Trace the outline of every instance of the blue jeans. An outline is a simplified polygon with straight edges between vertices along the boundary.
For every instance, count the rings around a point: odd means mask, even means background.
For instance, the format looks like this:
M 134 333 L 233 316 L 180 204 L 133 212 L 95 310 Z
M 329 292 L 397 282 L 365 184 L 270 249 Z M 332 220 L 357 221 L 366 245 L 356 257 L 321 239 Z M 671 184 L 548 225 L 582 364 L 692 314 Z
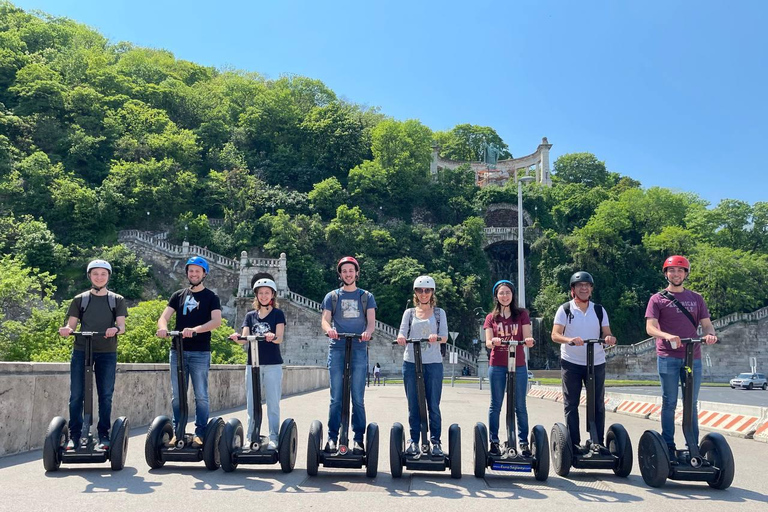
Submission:
M 428 414 L 428 426 L 431 443 L 441 443 L 441 420 L 440 403 L 442 390 L 443 368 L 443 363 L 422 364 L 424 380 L 426 403 Z M 410 434 L 410 439 L 420 445 L 421 425 L 416 378 L 416 364 L 404 361 L 402 370 L 404 379 L 404 384 L 408 403 Z
M 662 436 L 668 445 L 674 446 L 675 420 L 675 413 L 678 397 L 678 382 L 681 386 L 685 376 L 680 372 L 684 365 L 684 359 L 671 357 L 657 357 L 657 364 L 662 392 L 662 407 L 661 414 Z M 695 359 L 693 367 L 694 386 L 693 391 L 693 433 L 697 443 L 699 438 L 698 415 L 697 401 L 702 378 L 702 363 L 700 359 Z
M 362 444 L 366 426 L 366 416 L 364 406 L 364 396 L 368 364 L 367 352 L 364 348 L 352 349 L 351 360 L 351 393 L 352 413 L 351 421 L 354 440 Z M 341 347 L 329 348 L 328 365 L 330 376 L 330 392 L 331 398 L 329 410 L 328 429 L 328 438 L 337 441 L 341 422 L 343 390 L 343 377 L 346 346 L 342 344 Z
M 265 396 L 269 429 L 269 437 L 271 441 L 278 442 L 278 437 L 280 422 L 280 404 L 282 388 L 282 365 L 278 364 L 268 365 L 260 366 L 261 379 L 264 384 Z M 256 427 L 255 418 L 252 414 L 254 398 L 252 390 L 251 366 L 246 364 L 247 415 L 248 416 L 247 439 L 250 439 Z M 256 405 L 261 408 L 261 403 Z
M 499 431 L 500 415 L 506 388 L 507 366 L 490 366 L 488 371 L 491 393 L 491 401 L 489 411 L 489 421 L 490 441 L 499 442 Z M 527 366 L 516 367 L 515 374 L 515 405 L 519 443 L 526 443 L 529 432 L 528 416 L 526 403 L 527 389 Z
M 117 356 L 116 352 L 104 353 L 94 353 L 93 356 L 96 391 L 98 395 L 98 419 L 97 429 L 99 438 L 108 438 L 111 425 L 111 413 L 116 374 Z M 85 386 L 85 352 L 81 350 L 73 350 L 71 359 L 69 412 L 70 416 L 69 430 L 71 439 L 76 441 L 80 438 L 82 433 Z
M 209 417 L 208 373 L 211 361 L 211 352 L 184 351 L 184 366 L 187 389 L 191 378 L 195 399 L 195 435 L 204 438 L 206 427 Z M 172 398 L 173 420 L 175 430 L 181 415 L 179 403 L 179 388 L 176 376 L 177 366 L 177 354 L 175 350 L 170 350 L 170 364 L 172 391 Z

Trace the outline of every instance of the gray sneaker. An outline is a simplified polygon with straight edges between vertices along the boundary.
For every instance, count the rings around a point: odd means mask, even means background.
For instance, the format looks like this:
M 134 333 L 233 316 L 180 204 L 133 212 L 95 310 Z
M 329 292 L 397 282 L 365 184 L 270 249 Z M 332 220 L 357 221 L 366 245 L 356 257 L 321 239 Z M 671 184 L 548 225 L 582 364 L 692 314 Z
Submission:
M 525 457 L 530 457 L 531 455 L 529 444 L 525 442 L 523 442 L 519 444 L 520 453 Z
M 441 448 L 441 446 L 440 442 L 433 442 L 432 445 L 431 455 L 435 457 L 440 457 L 444 456 L 444 454 Z
M 337 441 L 332 439 L 328 439 L 328 440 L 325 447 L 325 451 L 331 453 L 335 453 L 337 450 Z
M 417 443 L 413 441 L 409 441 L 405 452 L 407 456 L 408 455 L 415 455 L 420 454 L 420 450 L 418 445 Z
M 358 441 L 354 441 L 353 444 L 352 450 L 354 455 L 360 455 L 364 454 L 365 451 L 362 443 Z

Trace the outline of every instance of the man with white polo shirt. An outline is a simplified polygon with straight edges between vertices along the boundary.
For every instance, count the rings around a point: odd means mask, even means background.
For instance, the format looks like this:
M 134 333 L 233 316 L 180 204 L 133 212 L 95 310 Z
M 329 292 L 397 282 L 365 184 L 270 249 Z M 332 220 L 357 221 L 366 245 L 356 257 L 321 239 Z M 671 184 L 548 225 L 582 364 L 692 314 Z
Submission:
M 611 333 L 608 317 L 603 307 L 590 301 L 594 286 L 594 279 L 588 272 L 580 271 L 573 274 L 570 279 L 570 292 L 572 300 L 560 306 L 555 315 L 552 333 L 552 341 L 561 344 L 561 369 L 565 422 L 568 428 L 575 453 L 579 453 L 580 437 L 578 406 L 579 407 L 582 385 L 586 386 L 587 372 L 587 348 L 583 341 L 589 339 L 603 338 L 608 345 L 615 345 L 616 339 Z M 605 353 L 601 345 L 597 344 L 594 351 L 595 387 L 595 418 L 599 444 L 604 444 L 605 418 L 604 391 L 605 373 Z

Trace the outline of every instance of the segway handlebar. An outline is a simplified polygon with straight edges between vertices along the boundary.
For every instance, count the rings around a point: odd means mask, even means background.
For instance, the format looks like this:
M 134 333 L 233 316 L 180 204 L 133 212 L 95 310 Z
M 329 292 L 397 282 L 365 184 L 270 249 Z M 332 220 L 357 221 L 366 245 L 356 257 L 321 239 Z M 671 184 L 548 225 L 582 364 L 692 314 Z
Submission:
M 606 343 L 604 338 L 599 338 L 597 339 L 584 339 L 583 342 L 585 345 L 588 344 L 602 344 Z M 576 345 L 572 342 L 570 342 L 569 345 L 573 346 Z
M 705 338 L 681 338 L 680 341 L 682 343 L 706 343 L 706 342 Z M 671 343 L 671 340 L 663 340 L 666 341 Z M 720 343 L 720 342 L 719 338 L 716 343 Z
M 85 331 L 74 331 L 70 334 L 75 335 L 79 335 L 89 337 L 97 336 L 100 335 L 105 336 L 106 332 Z
M 253 342 L 254 341 L 266 341 L 266 337 L 263 335 L 249 335 L 247 336 L 238 336 L 238 340 L 245 341 Z
M 345 333 L 337 332 L 337 335 L 339 339 L 346 338 L 357 339 L 361 339 L 362 335 L 358 333 Z M 326 332 L 326 336 L 328 336 L 327 334 Z
M 184 331 L 175 330 L 173 331 L 167 331 L 167 336 L 171 337 L 182 336 L 183 332 Z M 192 337 L 196 336 L 199 333 L 195 332 L 194 331 Z
M 500 345 L 512 346 L 516 346 L 525 345 L 525 341 L 524 340 L 520 340 L 502 339 L 500 343 L 502 344 Z
M 414 339 L 406 339 L 406 344 L 413 344 L 428 343 L 431 341 L 427 338 L 416 338 Z M 398 342 L 395 340 L 396 341 L 392 341 L 392 345 L 398 345 Z

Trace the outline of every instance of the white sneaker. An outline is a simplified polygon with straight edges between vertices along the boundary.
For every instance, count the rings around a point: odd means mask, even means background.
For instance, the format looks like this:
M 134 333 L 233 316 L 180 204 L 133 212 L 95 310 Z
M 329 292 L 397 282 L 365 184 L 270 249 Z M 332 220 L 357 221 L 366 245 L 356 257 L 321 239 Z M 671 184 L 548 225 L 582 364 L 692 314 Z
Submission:
M 268 449 L 273 450 L 277 450 L 278 447 L 276 442 L 272 440 L 270 440 L 268 444 Z

